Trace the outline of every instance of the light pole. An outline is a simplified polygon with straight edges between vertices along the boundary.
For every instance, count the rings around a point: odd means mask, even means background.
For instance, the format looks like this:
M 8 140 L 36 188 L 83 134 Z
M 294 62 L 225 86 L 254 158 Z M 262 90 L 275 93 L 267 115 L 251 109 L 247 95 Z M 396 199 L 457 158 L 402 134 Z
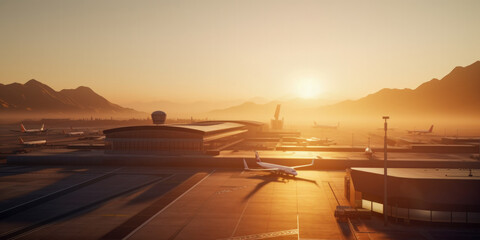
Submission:
M 383 116 L 384 122 L 384 129 L 385 133 L 384 138 L 384 201 L 383 206 L 384 222 L 384 226 L 387 226 L 388 222 L 387 209 L 387 121 L 389 118 L 389 116 Z

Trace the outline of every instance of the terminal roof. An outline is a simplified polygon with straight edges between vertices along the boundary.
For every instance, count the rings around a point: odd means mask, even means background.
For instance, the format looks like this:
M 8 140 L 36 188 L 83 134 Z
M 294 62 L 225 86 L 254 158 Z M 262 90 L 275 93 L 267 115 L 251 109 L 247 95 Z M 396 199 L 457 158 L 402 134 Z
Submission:
M 127 131 L 150 130 L 154 131 L 165 130 L 182 131 L 193 132 L 201 134 L 209 134 L 213 133 L 240 129 L 245 127 L 245 125 L 236 123 L 228 122 L 199 122 L 201 123 L 183 124 L 169 124 L 151 125 L 133 126 L 116 128 L 105 130 L 104 129 L 104 133 L 107 134 L 117 132 Z
M 480 180 L 480 169 L 454 169 L 434 168 L 388 168 L 387 174 L 389 176 L 401 178 L 422 179 L 448 179 L 471 180 Z M 384 174 L 384 168 L 352 168 L 353 171 L 359 171 L 382 175 Z M 471 170 L 472 176 L 469 176 Z

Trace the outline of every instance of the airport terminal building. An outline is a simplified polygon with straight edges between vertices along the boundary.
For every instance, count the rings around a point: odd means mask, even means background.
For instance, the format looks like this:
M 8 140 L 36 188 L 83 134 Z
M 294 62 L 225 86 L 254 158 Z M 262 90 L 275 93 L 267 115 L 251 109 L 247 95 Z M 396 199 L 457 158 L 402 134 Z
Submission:
M 228 147 L 239 143 L 244 140 L 247 136 L 252 136 L 258 131 L 262 130 L 264 124 L 252 121 L 207 121 L 189 124 L 181 124 L 171 125 L 167 124 L 153 125 L 123 127 L 105 130 L 105 153 L 112 153 L 141 154 L 167 154 L 171 155 L 180 154 L 210 154 L 214 155 L 220 151 Z
M 388 199 L 387 214 L 391 217 L 408 221 L 413 220 L 431 222 L 464 223 L 480 223 L 480 171 L 476 169 L 445 169 L 423 168 L 388 168 L 387 193 Z M 383 177 L 383 168 L 353 168 L 348 170 L 345 179 L 345 195 L 352 206 L 366 209 L 383 214 Z

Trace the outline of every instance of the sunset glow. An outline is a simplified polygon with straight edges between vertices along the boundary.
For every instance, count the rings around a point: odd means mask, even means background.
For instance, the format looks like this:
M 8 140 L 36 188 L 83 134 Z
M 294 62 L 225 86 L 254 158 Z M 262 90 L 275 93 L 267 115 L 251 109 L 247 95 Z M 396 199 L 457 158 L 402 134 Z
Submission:
M 297 93 L 296 91 L 297 96 L 304 99 L 308 99 L 317 98 L 321 95 L 322 89 L 318 81 L 315 81 L 311 79 L 305 79 L 298 82 L 296 88 L 297 86 Z
M 480 239 L 480 9 L 480 0 L 390 0 L 342 1 L 320 0 L 80 0 L 0 0 L 0 197 L 0 239 L 192 239 L 196 240 L 229 239 Z
M 476 61 L 480 55 L 479 1 L 436 1 L 430 0 L 406 3 L 402 1 L 370 1 L 366 3 L 354 1 L 219 1 L 213 0 L 205 1 L 144 1 L 109 0 L 64 1 L 54 0 L 45 5 L 42 1 L 3 1 L 0 5 L 0 29 L 2 33 L 0 83 L 25 82 L 33 78 L 58 90 L 80 86 L 88 86 L 113 102 L 137 108 L 143 105 L 130 103 L 165 100 L 179 102 L 243 100 L 259 96 L 273 101 L 289 94 L 304 98 L 326 97 L 338 99 L 355 99 L 385 88 L 415 88 L 427 79 L 440 78 L 456 66 L 465 66 Z M 319 85 L 303 82 L 321 80 L 316 73 L 329 77 Z M 305 80 L 310 77 L 318 79 Z

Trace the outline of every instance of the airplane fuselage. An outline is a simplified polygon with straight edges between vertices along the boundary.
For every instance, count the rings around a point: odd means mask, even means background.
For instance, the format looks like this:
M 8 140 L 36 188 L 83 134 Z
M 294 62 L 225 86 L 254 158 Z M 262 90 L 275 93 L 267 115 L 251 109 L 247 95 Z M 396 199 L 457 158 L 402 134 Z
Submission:
M 420 135 L 423 134 L 427 134 L 431 132 L 427 131 L 408 131 L 409 134 L 416 134 Z
M 75 136 L 84 135 L 84 132 L 70 132 L 66 134 L 69 136 Z
M 23 145 L 27 146 L 31 146 L 44 145 L 46 144 L 46 140 L 36 140 L 38 141 L 33 141 L 23 142 Z
M 430 128 L 431 129 L 425 130 L 408 130 L 406 131 L 410 134 L 414 134 L 415 136 L 415 134 L 419 135 L 424 134 L 428 134 L 433 132 L 433 126 L 434 128 L 433 124 Z
M 41 133 L 46 131 L 39 129 L 30 129 L 22 131 L 24 133 Z
M 295 169 L 294 169 L 290 167 L 280 165 L 269 163 L 261 162 L 257 162 L 257 166 L 258 165 L 263 168 L 268 169 L 279 169 L 276 171 L 281 172 L 282 172 L 286 174 L 290 174 L 294 176 L 297 176 L 298 174 Z
M 23 124 L 20 124 L 20 128 L 22 130 L 20 130 L 21 132 L 30 134 L 31 133 L 39 133 L 46 132 L 46 128 L 45 130 L 44 125 L 39 129 L 26 129 Z

